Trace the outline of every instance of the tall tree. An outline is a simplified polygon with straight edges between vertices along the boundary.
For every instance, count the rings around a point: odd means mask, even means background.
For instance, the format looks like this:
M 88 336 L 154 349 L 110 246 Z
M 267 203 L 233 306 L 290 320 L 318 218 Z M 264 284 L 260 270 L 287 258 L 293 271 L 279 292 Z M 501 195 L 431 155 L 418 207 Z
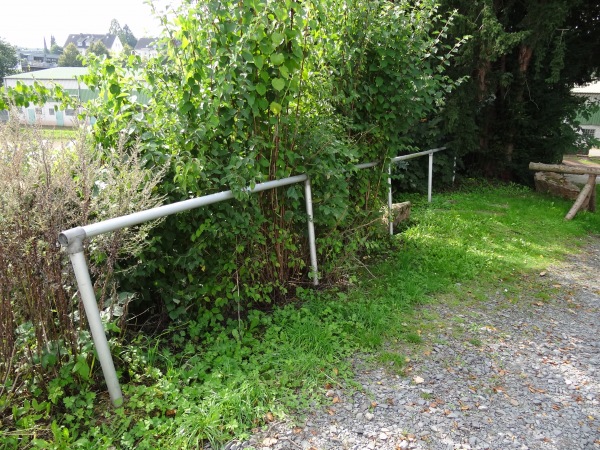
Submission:
M 0 81 L 5 77 L 14 73 L 15 73 L 18 60 L 15 47 L 14 47 L 4 40 L 0 38 Z
M 81 56 L 76 46 L 72 42 L 65 47 L 63 52 L 58 61 L 58 66 L 65 67 L 83 67 Z
M 53 54 L 61 55 L 63 52 L 63 48 L 57 45 L 58 44 L 52 44 L 50 48 L 50 52 Z
M 122 27 L 116 19 L 112 19 L 109 29 L 109 34 L 117 35 L 123 45 L 128 45 L 132 48 L 134 48 L 137 42 L 137 39 L 127 24 Z
M 63 48 L 58 45 L 54 36 L 55 35 L 51 35 L 50 42 L 50 52 L 53 54 L 58 54 L 58 55 L 62 54 L 63 50 Z
M 116 19 L 112 19 L 109 29 L 109 34 L 118 35 L 120 35 L 122 32 L 122 28 L 118 21 Z
M 128 45 L 133 48 L 134 48 L 137 43 L 137 39 L 127 24 L 123 27 L 121 34 L 120 33 L 119 37 L 121 40 L 123 45 Z
M 96 41 L 91 44 L 88 50 L 89 52 L 94 54 L 98 56 L 102 56 L 105 55 L 106 57 L 110 57 L 110 52 L 102 41 Z
M 526 166 L 530 160 L 557 162 L 577 138 L 572 123 L 580 102 L 569 94 L 575 82 L 589 80 L 598 65 L 598 8 L 597 2 L 589 0 L 443 0 L 442 5 L 449 10 L 457 9 L 459 14 L 454 31 L 457 35 L 469 34 L 473 37 L 466 46 L 459 62 L 453 66 L 454 77 L 467 75 L 471 78 L 451 96 L 444 117 L 445 128 L 454 147 L 465 154 L 465 163 L 470 167 L 485 174 L 524 181 L 531 178 Z

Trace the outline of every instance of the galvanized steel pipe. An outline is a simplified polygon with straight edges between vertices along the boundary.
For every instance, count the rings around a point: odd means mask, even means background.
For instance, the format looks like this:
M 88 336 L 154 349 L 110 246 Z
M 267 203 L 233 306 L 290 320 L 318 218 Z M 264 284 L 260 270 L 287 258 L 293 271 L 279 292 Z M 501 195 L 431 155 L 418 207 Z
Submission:
M 313 279 L 313 283 L 316 287 L 318 284 L 318 275 L 317 256 L 313 213 L 312 200 L 312 194 L 310 178 L 305 179 L 305 197 L 308 228 L 308 234 L 311 265 L 311 270 Z
M 59 243 L 67 248 L 76 278 L 78 288 L 86 313 L 92 336 L 113 405 L 117 407 L 122 405 L 123 397 L 110 351 L 83 251 L 83 240 L 88 237 L 92 237 L 174 214 L 234 198 L 233 192 L 229 190 L 221 192 L 166 205 L 95 223 L 66 230 L 59 234 Z M 245 188 L 244 192 L 253 193 L 260 192 L 305 181 L 305 195 L 312 277 L 314 285 L 318 285 L 318 269 L 311 186 L 310 180 L 306 174 L 280 179 L 257 184 L 254 188 Z M 433 153 L 446 149 L 443 147 L 422 152 L 391 158 L 392 163 L 429 154 L 429 201 L 431 201 L 431 185 Z M 390 234 L 393 234 L 391 175 L 391 163 L 388 168 L 388 204 L 390 219 Z M 378 166 L 381 162 L 375 161 L 355 165 L 356 170 Z
M 393 200 L 392 197 L 392 187 L 391 168 L 391 164 L 388 164 L 388 210 L 389 230 L 390 236 L 393 236 L 394 230 L 394 223 L 392 209 Z
M 429 155 L 428 176 L 428 202 L 430 203 L 432 200 L 432 187 L 433 167 L 433 152 L 430 152 Z
M 83 251 L 83 246 L 81 240 L 74 240 L 69 246 L 69 254 L 75 275 L 79 291 L 85 310 L 88 322 L 98 357 L 106 382 L 112 404 L 116 407 L 120 407 L 123 403 L 123 397 L 114 365 L 99 311 L 97 302 Z

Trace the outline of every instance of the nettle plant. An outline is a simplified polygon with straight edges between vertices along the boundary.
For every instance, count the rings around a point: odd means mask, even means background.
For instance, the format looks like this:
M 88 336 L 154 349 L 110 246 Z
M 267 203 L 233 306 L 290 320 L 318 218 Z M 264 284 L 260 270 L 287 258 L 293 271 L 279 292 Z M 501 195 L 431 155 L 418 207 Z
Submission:
M 357 172 L 352 165 L 397 154 L 412 123 L 442 106 L 444 94 L 455 84 L 442 74 L 456 47 L 444 48 L 444 34 L 448 24 L 437 15 L 434 2 L 343 1 L 339 0 L 285 1 L 253 0 L 245 1 L 201 1 L 185 5 L 171 22 L 164 19 L 164 31 L 158 58 L 144 62 L 134 56 L 122 61 L 91 61 L 92 71 L 86 83 L 102 93 L 89 111 L 97 118 L 95 135 L 98 142 L 107 147 L 123 133 L 140 142 L 148 165 L 169 165 L 169 174 L 159 189 L 173 202 L 232 188 L 236 199 L 166 219 L 140 258 L 145 263 L 121 283 L 129 290 L 140 292 L 148 302 L 160 299 L 172 319 L 201 302 L 201 311 L 218 318 L 223 307 L 243 308 L 250 304 L 274 301 L 287 294 L 291 284 L 304 282 L 308 273 L 303 194 L 301 184 L 250 196 L 243 189 L 267 180 L 308 172 L 312 180 L 315 199 L 315 218 L 321 252 L 339 263 L 348 252 L 360 251 L 374 227 L 365 226 L 379 214 L 386 174 L 382 168 Z

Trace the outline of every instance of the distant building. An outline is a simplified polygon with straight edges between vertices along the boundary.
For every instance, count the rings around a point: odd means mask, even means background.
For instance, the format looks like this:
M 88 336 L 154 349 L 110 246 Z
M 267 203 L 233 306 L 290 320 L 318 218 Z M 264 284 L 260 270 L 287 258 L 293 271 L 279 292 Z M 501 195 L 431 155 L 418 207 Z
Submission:
M 588 118 L 580 116 L 578 118 L 583 134 L 591 136 L 591 137 L 600 138 L 600 111 L 598 111 Z M 583 86 L 579 86 L 572 89 L 572 93 L 577 96 L 585 97 L 590 102 L 600 103 L 600 82 L 595 82 Z
M 158 56 L 157 48 L 158 40 L 155 38 L 140 38 L 137 42 L 134 49 L 134 53 L 146 59 Z
M 51 68 L 57 67 L 59 55 L 50 53 L 41 49 L 23 49 L 25 48 L 17 50 L 18 64 L 18 70 L 24 72 L 36 71 Z
M 89 72 L 87 67 L 58 67 L 4 77 L 4 86 L 9 87 L 15 87 L 18 82 L 27 85 L 33 85 L 35 81 L 50 88 L 58 84 L 70 95 L 76 98 L 82 103 L 97 97 L 97 93 L 91 91 L 79 78 Z M 74 126 L 78 112 L 74 109 L 61 110 L 58 102 L 50 101 L 43 105 L 31 105 L 26 108 L 21 108 L 21 122 L 31 124 L 38 124 L 48 126 Z M 6 116 L 1 118 L 6 120 Z
M 79 52 L 83 55 L 85 55 L 91 45 L 97 41 L 101 41 L 112 55 L 119 55 L 123 49 L 123 44 L 118 36 L 114 34 L 88 34 L 80 33 L 78 34 L 70 34 L 65 42 L 64 47 L 72 43 L 76 46 Z

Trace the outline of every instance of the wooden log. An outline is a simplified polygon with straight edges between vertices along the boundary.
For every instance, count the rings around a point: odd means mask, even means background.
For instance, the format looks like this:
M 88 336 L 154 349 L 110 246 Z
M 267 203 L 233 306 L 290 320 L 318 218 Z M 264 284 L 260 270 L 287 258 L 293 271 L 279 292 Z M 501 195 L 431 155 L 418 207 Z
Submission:
M 591 213 L 596 211 L 596 175 L 591 174 L 590 176 L 590 180 L 588 180 L 588 182 L 592 183 L 591 179 L 593 176 L 593 185 L 589 198 L 588 209 Z
M 595 180 L 596 182 L 596 175 L 590 175 L 588 181 L 581 191 L 578 197 L 573 205 L 570 210 L 565 217 L 565 220 L 571 220 L 588 199 L 589 202 L 589 197 L 592 191 L 596 189 Z
M 573 174 L 582 174 L 587 175 L 591 174 L 600 175 L 600 168 L 593 167 L 577 166 L 571 166 L 560 164 L 550 164 L 536 163 L 532 162 L 528 165 L 530 170 L 550 172 L 564 173 Z

